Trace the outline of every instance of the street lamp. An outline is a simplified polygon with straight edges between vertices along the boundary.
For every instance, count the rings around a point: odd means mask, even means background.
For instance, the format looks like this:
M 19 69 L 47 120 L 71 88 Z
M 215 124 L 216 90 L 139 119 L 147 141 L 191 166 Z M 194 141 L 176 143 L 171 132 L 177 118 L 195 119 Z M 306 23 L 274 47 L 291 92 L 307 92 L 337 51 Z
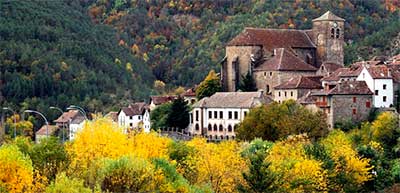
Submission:
M 88 120 L 87 115 L 84 109 L 76 105 L 71 105 L 66 109 L 69 110 L 77 110 L 83 115 L 86 120 Z
M 31 110 L 25 110 L 24 113 L 34 113 L 39 115 L 45 120 L 46 128 L 46 135 L 48 138 L 49 134 L 49 127 L 48 129 L 49 124 L 45 116 L 41 113 L 37 111 Z
M 14 138 L 16 138 L 16 112 L 12 109 L 9 107 L 5 107 L 1 108 L 4 110 L 8 110 L 12 112 L 13 112 L 13 113 L 14 117 L 13 115 L 14 123 Z
M 63 117 L 63 115 L 64 113 L 62 109 L 57 107 L 51 106 L 48 108 L 59 111 L 61 114 L 62 119 Z M 65 140 L 64 134 L 65 132 L 65 125 L 66 124 L 62 123 L 62 133 L 63 143 Z

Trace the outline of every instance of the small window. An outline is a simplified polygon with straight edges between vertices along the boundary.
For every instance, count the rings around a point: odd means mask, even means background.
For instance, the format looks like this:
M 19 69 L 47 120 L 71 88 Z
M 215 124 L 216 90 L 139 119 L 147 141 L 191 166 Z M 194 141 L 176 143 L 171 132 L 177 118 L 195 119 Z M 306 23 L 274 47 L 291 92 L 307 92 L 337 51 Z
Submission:
M 130 116 L 130 120 L 134 119 L 133 118 L 133 116 Z
M 236 110 L 234 113 L 234 119 L 238 119 L 238 112 Z
M 133 125 L 133 123 L 128 124 L 130 125 L 131 128 Z
M 223 111 L 221 111 L 219 112 L 220 116 L 220 119 L 223 119 Z
M 340 29 L 336 29 L 336 38 L 337 40 L 340 36 Z
M 287 92 L 285 90 L 284 94 L 285 98 L 287 96 Z
M 375 95 L 378 95 L 379 94 L 379 90 L 375 90 Z
M 138 116 L 138 120 L 141 120 L 141 116 Z
M 195 130 L 198 131 L 199 131 L 199 125 L 197 123 L 195 126 Z
M 217 132 L 217 125 L 215 123 L 213 128 L 215 132 L 216 130 Z
M 212 131 L 212 127 L 211 124 L 208 124 L 208 131 Z
M 210 110 L 208 113 L 208 118 L 211 119 L 212 119 L 212 112 Z
M 228 114 L 228 119 L 232 119 L 232 111 L 229 111 Z
M 228 132 L 232 132 L 232 126 L 230 125 L 228 125 Z
M 221 125 L 219 125 L 219 131 L 222 132 L 223 130 L 223 126 Z
M 335 36 L 335 29 L 333 27 L 331 30 L 331 38 L 334 38 Z
M 366 102 L 366 107 L 369 108 L 371 107 L 371 102 L 369 101 Z
M 279 90 L 278 94 L 279 98 L 281 96 L 281 92 Z
M 383 96 L 383 102 L 386 102 L 387 101 L 387 97 L 385 96 Z
M 218 111 L 214 111 L 214 118 L 217 119 L 218 117 Z
M 354 97 L 353 98 L 353 103 L 356 103 L 356 99 L 358 98 Z
M 387 86 L 386 84 L 383 84 L 383 90 L 386 90 Z
M 293 91 L 290 92 L 291 97 L 293 97 Z
M 269 76 L 272 77 L 273 73 L 271 72 L 270 71 Z
M 197 121 L 199 121 L 199 111 L 195 111 L 196 122 Z
M 352 109 L 352 114 L 355 115 L 356 115 L 357 111 L 356 113 L 356 109 Z
M 244 117 L 248 116 L 247 115 L 247 111 L 244 112 Z
M 267 76 L 267 72 L 264 72 L 264 76 Z

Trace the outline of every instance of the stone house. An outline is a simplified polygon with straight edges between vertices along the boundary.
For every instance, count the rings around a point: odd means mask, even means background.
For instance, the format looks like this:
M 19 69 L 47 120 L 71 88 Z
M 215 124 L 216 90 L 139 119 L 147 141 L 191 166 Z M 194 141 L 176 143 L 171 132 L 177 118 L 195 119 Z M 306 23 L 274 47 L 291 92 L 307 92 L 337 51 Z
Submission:
M 297 100 L 312 90 L 319 90 L 323 88 L 321 84 L 320 80 L 323 76 L 297 76 L 292 78 L 286 82 L 275 87 L 273 97 L 274 95 L 274 101 L 278 102 L 279 103 L 283 102 L 285 100 L 294 99 L 292 100 Z
M 65 112 L 59 117 L 55 120 L 54 121 L 54 122 L 59 129 L 67 129 L 68 131 L 68 135 L 70 140 L 73 140 L 75 136 L 76 132 L 77 132 L 83 128 L 84 120 L 85 122 L 85 117 L 77 110 L 70 110 L 66 112 Z
M 206 97 L 195 103 L 191 112 L 190 113 L 190 122 L 188 128 L 189 134 L 193 136 L 204 136 L 211 140 L 234 139 L 236 126 L 244 119 L 250 110 L 250 109 L 259 105 L 270 103 L 272 100 L 264 95 L 263 92 L 218 92 L 210 97 Z
M 151 96 L 150 99 L 150 103 L 149 108 L 151 112 L 153 110 L 160 105 L 170 102 L 171 102 L 179 97 L 175 96 L 176 95 L 167 95 L 165 96 Z
M 324 77 L 321 79 L 322 85 L 325 89 L 326 86 L 328 89 L 333 89 L 338 83 L 346 81 L 355 81 L 360 73 L 362 69 L 362 67 L 360 66 L 352 66 L 348 68 L 339 68 L 333 72 L 329 75 Z
M 332 128 L 338 123 L 351 121 L 352 122 L 359 122 L 367 120 L 370 111 L 372 107 L 373 95 L 374 94 L 368 87 L 365 81 L 345 81 L 338 83 L 332 90 L 327 87 L 320 91 L 311 92 L 311 96 L 316 99 L 315 104 L 317 107 L 325 113 L 329 127 Z
M 195 103 L 196 102 L 197 102 L 196 94 L 195 92 L 195 88 L 189 88 L 189 89 L 185 91 L 185 92 L 181 94 L 181 97 L 186 101 L 188 105 L 191 105 Z
M 226 44 L 226 55 L 222 63 L 221 76 L 224 91 L 232 92 L 237 90 L 237 87 L 243 76 L 250 73 L 257 83 L 257 88 L 268 92 L 272 92 L 273 88 L 294 76 L 309 75 L 314 75 L 319 67 L 324 63 L 334 63 L 343 67 L 344 23 L 344 19 L 340 18 L 329 11 L 318 18 L 314 19 L 312 29 L 306 30 L 278 29 L 246 28 L 239 34 Z M 279 66 L 277 62 L 288 58 L 281 58 L 276 56 L 289 57 L 294 63 L 289 62 L 285 68 L 292 66 L 293 70 L 289 73 L 285 70 L 277 68 L 263 68 L 266 66 Z M 306 64 L 313 67 L 307 67 L 306 71 L 301 70 L 305 65 Z M 298 61 L 302 61 L 299 70 L 295 70 L 300 62 Z M 293 60 L 294 56 L 297 60 Z
M 150 132 L 151 127 L 150 116 L 150 112 L 148 107 L 146 103 L 142 102 L 138 103 L 136 103 L 132 104 L 127 107 L 123 107 L 118 113 L 118 125 L 126 129 L 125 133 L 127 133 L 131 130 L 142 130 L 145 132 Z

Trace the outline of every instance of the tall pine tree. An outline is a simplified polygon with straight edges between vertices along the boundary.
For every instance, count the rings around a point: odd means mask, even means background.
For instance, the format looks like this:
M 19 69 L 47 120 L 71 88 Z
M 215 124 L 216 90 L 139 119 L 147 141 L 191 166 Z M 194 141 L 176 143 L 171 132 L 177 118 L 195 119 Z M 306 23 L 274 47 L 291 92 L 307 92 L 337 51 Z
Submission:
M 167 125 L 170 127 L 174 127 L 179 129 L 180 131 L 184 129 L 188 126 L 189 122 L 189 108 L 186 101 L 181 97 L 179 97 L 172 102 L 170 112 L 167 117 Z

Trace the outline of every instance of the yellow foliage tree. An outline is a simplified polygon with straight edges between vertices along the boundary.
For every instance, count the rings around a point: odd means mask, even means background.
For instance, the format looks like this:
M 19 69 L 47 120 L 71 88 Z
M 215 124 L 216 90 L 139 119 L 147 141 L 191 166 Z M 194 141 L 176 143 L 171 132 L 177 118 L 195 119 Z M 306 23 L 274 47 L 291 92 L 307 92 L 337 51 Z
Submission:
M 138 132 L 139 133 L 134 133 L 129 136 L 130 146 L 130 153 L 135 156 L 142 158 L 148 159 L 149 158 L 168 158 L 168 148 L 169 144 L 173 141 L 170 138 L 164 137 L 159 136 L 158 134 L 154 132 L 150 133 Z
M 355 187 L 360 186 L 365 182 L 373 178 L 369 171 L 373 168 L 369 164 L 369 159 L 359 157 L 356 151 L 353 147 L 350 139 L 343 131 L 339 130 L 334 130 L 325 138 L 321 142 L 332 159 L 335 163 L 335 168 L 334 172 L 330 173 L 330 177 L 333 179 L 339 176 L 339 174 L 345 177 L 347 182 L 348 183 Z M 331 189 L 342 192 L 344 189 L 343 185 L 339 184 L 332 184 Z
M 0 186 L 5 186 L 0 188 L 3 188 L 9 192 L 13 193 L 26 192 L 32 192 L 33 174 L 33 170 L 32 163 L 29 157 L 25 155 L 21 152 L 19 150 L 16 146 L 12 145 L 3 145 L 0 149 Z
M 305 145 L 311 144 L 306 134 L 302 134 L 304 135 L 289 136 L 286 140 L 276 143 L 272 148 L 269 155 L 267 156 L 266 160 L 271 163 L 270 167 L 271 171 L 276 172 L 282 179 L 276 183 L 281 183 L 282 191 L 287 192 L 318 192 L 327 190 L 327 172 L 322 167 L 323 162 L 310 158 L 307 156 L 304 149 Z
M 196 138 L 188 142 L 188 146 L 195 148 L 196 153 L 191 156 L 188 161 L 193 163 L 187 165 L 192 165 L 197 171 L 197 178 L 195 184 L 201 185 L 210 184 L 215 193 L 224 192 L 224 193 L 231 192 L 236 192 L 236 185 L 245 183 L 242 176 L 242 172 L 246 171 L 247 167 L 245 161 L 240 155 L 240 148 L 236 141 L 222 142 L 219 144 L 211 143 L 207 143 L 205 139 L 200 139 Z

